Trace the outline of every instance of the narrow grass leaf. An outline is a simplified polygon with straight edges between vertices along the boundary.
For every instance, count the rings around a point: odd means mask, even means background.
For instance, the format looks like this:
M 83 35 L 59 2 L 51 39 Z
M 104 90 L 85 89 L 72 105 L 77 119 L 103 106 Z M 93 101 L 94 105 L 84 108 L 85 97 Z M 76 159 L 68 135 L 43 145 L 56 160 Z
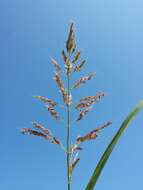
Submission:
M 119 129 L 113 138 L 111 142 L 108 146 L 101 158 L 94 171 L 88 184 L 87 185 L 86 189 L 84 190 L 93 190 L 102 171 L 107 161 L 115 146 L 118 141 L 123 133 L 124 133 L 125 129 L 128 127 L 131 122 L 142 108 L 143 108 L 143 101 L 141 101 L 127 117 L 124 121 Z

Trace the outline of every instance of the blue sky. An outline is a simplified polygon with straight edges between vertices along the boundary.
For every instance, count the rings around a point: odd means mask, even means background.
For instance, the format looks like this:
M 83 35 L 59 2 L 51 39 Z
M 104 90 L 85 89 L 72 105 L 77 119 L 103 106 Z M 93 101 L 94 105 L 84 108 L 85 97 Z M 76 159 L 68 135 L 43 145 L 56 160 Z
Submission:
M 73 124 L 73 139 L 78 134 L 82 135 L 94 128 L 99 126 L 109 119 L 113 121 L 112 126 L 104 131 L 97 140 L 84 144 L 80 163 L 76 168 L 72 178 L 72 189 L 77 190 L 82 190 L 84 189 L 95 166 L 101 155 L 124 119 L 129 112 L 143 97 L 143 87 L 142 83 L 143 79 L 143 15 L 142 9 L 143 3 L 141 0 L 107 0 L 87 0 L 60 1 L 52 0 L 20 0 L 2 0 L 0 3 L 0 72 L 0 84 L 1 94 L 0 103 L 1 107 L 0 112 L 1 119 L 0 132 L 0 189 L 5 190 L 28 190 L 32 189 L 37 190 L 47 190 L 66 189 L 66 177 L 65 172 L 66 166 L 64 154 L 55 146 L 48 143 L 41 139 L 21 135 L 20 130 L 21 127 L 31 127 L 30 121 L 36 120 L 43 123 L 59 137 L 64 141 L 65 127 L 61 124 L 59 125 L 51 119 L 44 107 L 37 101 L 32 98 L 33 95 L 44 95 L 60 101 L 58 90 L 52 79 L 53 75 L 53 69 L 49 59 L 50 55 L 55 58 L 61 63 L 61 51 L 65 44 L 68 29 L 71 21 L 74 21 L 76 29 L 76 37 L 78 46 L 82 51 L 83 57 L 87 60 L 87 64 L 82 74 L 92 71 L 96 71 L 96 78 L 74 92 L 74 100 L 78 101 L 79 97 L 89 95 L 93 95 L 100 91 L 106 92 L 107 96 L 98 104 L 94 108 L 78 125 Z M 143 141 L 142 137 L 143 131 L 143 112 L 141 112 L 131 126 L 126 132 L 118 144 L 107 164 L 98 182 L 96 189 L 109 190 L 131 189 L 130 190 L 143 188 L 142 178 L 143 174 L 143 150 L 142 152 Z M 75 79 L 79 79 L 76 74 Z

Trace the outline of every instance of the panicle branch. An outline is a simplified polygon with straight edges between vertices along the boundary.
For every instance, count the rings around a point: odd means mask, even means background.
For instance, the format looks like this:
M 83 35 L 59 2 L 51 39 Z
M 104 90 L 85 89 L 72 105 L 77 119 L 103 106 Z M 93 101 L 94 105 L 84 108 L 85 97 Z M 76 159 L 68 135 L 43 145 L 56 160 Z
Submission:
M 106 123 L 100 127 L 95 129 L 88 133 L 84 136 L 80 137 L 82 136 L 77 137 L 77 141 L 76 139 L 78 145 L 79 144 L 82 142 L 83 142 L 94 139 L 98 137 L 98 133 L 103 129 L 107 127 L 113 123 L 110 121 Z
M 50 105 L 48 106 L 53 106 L 53 107 L 58 105 L 56 102 L 46 97 L 42 96 L 35 96 L 33 97 L 43 102 L 44 103 Z
M 34 128 L 35 128 L 40 131 L 33 130 L 29 128 L 22 128 L 21 130 L 22 134 L 28 135 L 32 135 L 44 138 L 46 140 L 47 140 L 53 144 L 59 145 L 61 147 L 63 146 L 59 139 L 54 136 L 51 132 L 51 131 L 45 128 L 45 126 L 44 128 L 42 124 L 36 122 L 32 122 Z
M 88 75 L 80 78 L 73 86 L 73 88 L 78 88 L 83 84 L 87 82 L 85 81 L 91 80 L 95 75 L 95 73 L 92 73 Z

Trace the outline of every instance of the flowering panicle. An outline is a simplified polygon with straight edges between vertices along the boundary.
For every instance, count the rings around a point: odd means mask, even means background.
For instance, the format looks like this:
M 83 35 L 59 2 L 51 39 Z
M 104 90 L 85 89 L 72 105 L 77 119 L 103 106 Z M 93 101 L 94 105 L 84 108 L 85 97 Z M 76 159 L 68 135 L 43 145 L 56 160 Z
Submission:
M 78 50 L 75 41 L 74 26 L 72 22 L 71 24 L 66 43 L 66 47 L 63 49 L 61 53 L 64 67 L 61 67 L 59 63 L 53 58 L 51 58 L 51 62 L 53 65 L 55 70 L 53 79 L 54 79 L 62 96 L 63 101 L 65 104 L 64 109 L 66 106 L 67 118 L 67 124 L 66 128 L 67 132 L 66 139 L 66 149 L 65 147 L 58 138 L 55 137 L 50 130 L 46 128 L 40 123 L 36 122 L 32 122 L 32 126 L 34 127 L 34 130 L 29 128 L 22 128 L 21 131 L 24 134 L 28 135 L 32 135 L 43 138 L 43 139 L 48 141 L 53 144 L 58 145 L 66 153 L 67 161 L 67 173 L 68 189 L 70 189 L 70 183 L 71 175 L 73 172 L 80 159 L 79 154 L 82 149 L 79 145 L 83 142 L 91 140 L 96 139 L 100 131 L 105 128 L 111 124 L 111 122 L 106 123 L 100 127 L 93 130 L 83 136 L 78 136 L 76 139 L 74 144 L 71 144 L 70 140 L 71 134 L 70 126 L 71 114 L 71 108 L 72 106 L 79 111 L 78 115 L 76 119 L 77 122 L 83 119 L 87 113 L 91 110 L 93 105 L 106 95 L 102 92 L 101 92 L 93 96 L 84 97 L 80 99 L 78 104 L 74 105 L 72 103 L 72 90 L 79 88 L 83 84 L 92 79 L 95 75 L 95 73 L 91 73 L 87 75 L 83 76 L 78 80 L 71 86 L 71 78 L 74 73 L 77 73 L 83 69 L 86 62 L 81 56 L 81 51 Z M 42 102 L 45 106 L 49 112 L 52 117 L 56 120 L 60 120 L 61 118 L 56 110 L 56 106 L 62 107 L 55 101 L 44 96 L 33 96 Z M 67 86 L 64 82 L 63 77 L 66 77 Z

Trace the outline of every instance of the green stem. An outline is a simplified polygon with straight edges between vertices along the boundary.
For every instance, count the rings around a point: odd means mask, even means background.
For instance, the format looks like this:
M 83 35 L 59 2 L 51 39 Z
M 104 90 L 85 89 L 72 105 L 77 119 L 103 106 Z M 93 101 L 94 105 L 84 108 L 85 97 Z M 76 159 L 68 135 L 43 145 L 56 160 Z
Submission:
M 67 110 L 67 176 L 68 186 L 68 190 L 70 190 L 70 107 L 69 103 L 70 89 L 70 81 L 69 77 L 67 77 L 68 87 L 68 95 Z

